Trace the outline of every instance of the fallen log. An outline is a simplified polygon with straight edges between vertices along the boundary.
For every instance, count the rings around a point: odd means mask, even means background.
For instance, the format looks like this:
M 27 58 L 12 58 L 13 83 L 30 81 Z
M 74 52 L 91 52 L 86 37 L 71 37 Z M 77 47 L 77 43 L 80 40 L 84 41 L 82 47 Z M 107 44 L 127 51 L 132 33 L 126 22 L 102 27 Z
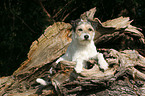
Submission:
M 88 11 L 81 15 L 81 18 L 87 18 L 93 20 L 98 23 L 98 27 L 97 27 L 95 39 L 95 43 L 98 49 L 97 50 L 103 53 L 108 63 L 110 68 L 104 72 L 100 70 L 95 59 L 87 61 L 88 63 L 88 69 L 84 69 L 79 75 L 74 70 L 75 62 L 63 61 L 58 64 L 54 63 L 61 55 L 65 53 L 67 47 L 71 41 L 71 24 L 62 22 L 57 22 L 47 28 L 43 34 L 37 40 L 33 42 L 30 48 L 28 55 L 28 59 L 22 63 L 20 67 L 9 77 L 4 77 L 0 78 L 0 95 L 10 95 L 14 96 L 21 95 L 32 95 L 37 96 L 38 94 L 49 95 L 92 95 L 107 95 L 105 96 L 112 95 L 145 95 L 145 86 L 144 82 L 145 78 L 145 55 L 144 51 L 145 39 L 139 28 L 132 26 L 129 17 L 121 17 L 111 20 L 102 23 L 98 18 L 94 18 L 94 16 L 96 9 L 94 8 Z M 40 77 L 52 82 L 52 84 L 48 86 L 40 86 L 35 82 L 36 78 L 40 78 Z M 53 67 L 52 73 L 50 73 L 50 68 Z
M 123 94 L 142 95 L 142 93 L 140 91 L 144 92 L 144 90 L 141 90 L 143 85 L 144 85 L 143 81 L 145 80 L 145 72 L 141 72 L 138 68 L 145 68 L 145 58 L 138 54 L 138 52 L 134 50 L 127 50 L 119 52 L 113 49 L 107 49 L 107 51 L 103 51 L 108 53 L 107 55 L 106 53 L 107 60 L 110 66 L 110 69 L 109 69 L 104 72 L 101 71 L 98 66 L 96 62 L 98 61 L 94 60 L 90 60 L 90 63 L 93 63 L 94 66 L 90 69 L 85 69 L 79 74 L 75 73 L 75 72 L 72 67 L 73 65 L 74 67 L 74 63 L 70 62 L 63 61 L 59 64 L 61 71 L 60 71 L 57 73 L 51 78 L 52 84 L 55 88 L 59 88 L 57 90 L 58 92 L 56 93 L 63 95 L 76 95 L 80 94 L 83 95 L 87 94 L 92 95 L 101 95 L 103 92 L 104 94 L 103 95 L 121 95 Z M 120 85 L 119 84 L 118 88 L 122 88 L 124 90 L 121 90 L 124 92 L 120 92 L 116 93 L 117 91 L 122 91 L 120 90 L 116 90 L 112 88 L 116 87 L 115 83 L 118 85 L 119 82 L 125 83 Z M 114 90 L 115 93 L 109 93 L 112 89 Z M 130 86 L 126 86 L 125 84 L 131 84 Z M 128 83 L 131 81 L 132 81 L 132 83 Z M 136 85 L 137 83 L 138 85 L 138 86 Z M 69 63 L 69 67 L 68 65 Z

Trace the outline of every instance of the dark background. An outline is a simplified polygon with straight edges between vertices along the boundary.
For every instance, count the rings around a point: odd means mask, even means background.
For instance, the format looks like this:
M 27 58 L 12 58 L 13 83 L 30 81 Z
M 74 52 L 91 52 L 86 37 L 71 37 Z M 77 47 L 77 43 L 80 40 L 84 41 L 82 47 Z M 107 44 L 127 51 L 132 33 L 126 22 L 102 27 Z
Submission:
M 80 15 L 81 14 L 86 11 L 87 11 L 92 8 L 96 7 L 97 11 L 96 12 L 95 17 L 99 18 L 102 22 L 107 20 L 109 19 L 113 19 L 122 16 L 129 17 L 135 21 L 131 24 L 138 27 L 139 27 L 143 29 L 142 33 L 145 34 L 145 0 L 1 0 L 0 3 L 0 56 L 0 77 L 3 76 L 11 75 L 20 65 L 23 61 L 27 59 L 27 54 L 29 50 L 30 46 L 34 40 L 35 40 L 44 32 L 45 28 L 54 23 L 55 22 L 61 21 L 68 22 L 68 23 L 72 20 L 78 19 Z

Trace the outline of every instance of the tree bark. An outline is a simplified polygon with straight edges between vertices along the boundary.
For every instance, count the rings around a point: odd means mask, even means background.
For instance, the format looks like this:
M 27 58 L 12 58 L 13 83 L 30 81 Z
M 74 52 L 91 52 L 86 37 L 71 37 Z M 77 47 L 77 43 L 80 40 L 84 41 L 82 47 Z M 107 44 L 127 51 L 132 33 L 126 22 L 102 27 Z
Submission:
M 85 69 L 79 74 L 74 71 L 75 62 L 66 61 L 62 61 L 58 64 L 55 63 L 56 59 L 66 52 L 67 47 L 71 41 L 71 24 L 62 22 L 57 22 L 47 28 L 43 34 L 37 40 L 33 42 L 30 48 L 28 55 L 28 59 L 24 61 L 18 69 L 11 76 L 5 77 L 0 78 L 0 95 L 10 95 L 15 96 L 20 95 L 24 96 L 29 95 L 36 96 L 40 94 L 47 95 L 65 95 L 70 96 L 77 95 L 81 96 L 88 95 L 98 95 L 102 96 L 119 95 L 145 95 L 145 56 L 145 48 L 144 50 L 145 45 L 144 41 L 145 39 L 139 28 L 132 26 L 129 17 L 121 17 L 111 20 L 102 23 L 98 18 L 94 18 L 94 16 L 96 9 L 94 8 L 84 13 L 79 17 L 83 19 L 85 18 L 95 21 L 93 22 L 98 22 L 98 26 L 96 32 L 95 41 L 96 47 L 101 45 L 105 48 L 99 48 L 97 47 L 99 52 L 103 53 L 106 59 L 109 64 L 109 69 L 105 71 L 100 70 L 97 63 L 97 60 L 93 59 L 87 61 L 89 68 Z M 35 82 L 36 78 L 41 78 L 53 83 L 47 86 L 41 86 Z M 50 68 L 53 67 L 50 74 Z

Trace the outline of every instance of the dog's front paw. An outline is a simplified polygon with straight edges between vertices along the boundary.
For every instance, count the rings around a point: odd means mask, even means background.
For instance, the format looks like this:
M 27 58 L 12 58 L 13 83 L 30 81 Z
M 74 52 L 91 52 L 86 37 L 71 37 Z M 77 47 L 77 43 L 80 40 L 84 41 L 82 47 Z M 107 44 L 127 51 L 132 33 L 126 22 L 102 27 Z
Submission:
M 82 68 L 78 68 L 76 67 L 74 68 L 76 72 L 77 73 L 81 73 L 82 72 Z
M 109 65 L 106 61 L 105 58 L 104 58 L 102 53 L 98 53 L 98 62 L 101 69 L 106 70 L 107 70 Z
M 55 62 L 58 63 L 59 63 L 59 62 L 64 60 L 65 59 L 61 57 Z
M 100 64 L 100 68 L 104 70 L 107 70 L 109 65 L 108 64 L 105 60 L 102 61 L 98 64 Z

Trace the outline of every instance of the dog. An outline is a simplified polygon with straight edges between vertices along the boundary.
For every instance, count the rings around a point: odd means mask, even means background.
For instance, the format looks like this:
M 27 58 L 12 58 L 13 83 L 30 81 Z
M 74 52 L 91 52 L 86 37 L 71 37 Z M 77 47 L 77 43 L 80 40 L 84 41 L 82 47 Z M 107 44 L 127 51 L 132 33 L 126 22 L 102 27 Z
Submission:
M 85 61 L 86 61 L 92 58 L 96 58 L 98 59 L 98 63 L 101 69 L 105 70 L 108 69 L 108 64 L 105 60 L 102 53 L 98 53 L 96 49 L 96 47 L 93 40 L 95 35 L 95 30 L 97 26 L 97 22 L 88 20 L 84 20 L 80 19 L 79 20 L 72 22 L 73 31 L 72 32 L 72 41 L 65 54 L 56 61 L 56 63 L 57 63 L 63 60 L 72 61 L 76 62 L 76 65 L 75 70 L 77 73 L 81 73 L 85 67 L 86 66 Z
M 86 66 L 86 62 L 84 62 L 92 58 L 97 58 L 98 60 L 98 64 L 100 68 L 100 69 L 107 70 L 109 65 L 108 64 L 105 60 L 102 53 L 97 52 L 96 47 L 93 40 L 95 35 L 95 31 L 97 26 L 97 22 L 96 22 L 89 20 L 85 20 L 79 19 L 77 20 L 72 22 L 72 30 L 73 28 L 72 35 L 72 41 L 69 46 L 65 54 L 56 61 L 56 63 L 58 63 L 63 60 L 72 61 L 76 62 L 76 65 L 74 69 L 75 69 L 76 73 L 81 73 L 85 67 Z M 38 77 L 36 81 L 42 85 L 46 86 L 49 83 L 44 80 L 39 78 Z M 51 74 L 51 70 L 50 68 L 50 72 Z

